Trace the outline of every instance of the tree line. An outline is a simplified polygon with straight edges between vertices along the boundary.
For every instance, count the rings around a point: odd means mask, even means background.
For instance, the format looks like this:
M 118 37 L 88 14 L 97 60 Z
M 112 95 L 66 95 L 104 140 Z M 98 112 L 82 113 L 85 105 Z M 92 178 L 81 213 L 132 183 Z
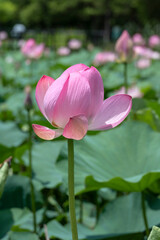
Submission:
M 158 0 L 89 0 L 0 0 L 0 20 L 1 24 L 0 28 L 10 27 L 17 23 L 23 23 L 27 28 L 38 29 L 50 29 L 60 27 L 64 27 L 87 29 L 93 29 L 108 30 L 115 25 L 122 26 L 129 24 L 133 24 L 139 28 L 143 28 L 144 24 L 154 24 L 159 23 L 160 17 L 159 13 L 160 5 L 160 1 Z

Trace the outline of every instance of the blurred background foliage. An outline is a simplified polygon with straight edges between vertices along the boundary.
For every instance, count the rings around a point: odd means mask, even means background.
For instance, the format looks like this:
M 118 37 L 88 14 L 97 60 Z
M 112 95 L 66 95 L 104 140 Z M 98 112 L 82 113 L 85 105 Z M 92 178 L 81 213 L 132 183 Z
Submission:
M 0 240 L 45 240 L 45 225 L 50 239 L 60 239 L 64 240 L 71 239 L 67 189 L 67 149 L 65 141 L 62 137 L 52 142 L 43 141 L 32 133 L 33 182 L 35 195 L 37 222 L 37 234 L 34 233 L 33 226 L 29 179 L 28 136 L 30 124 L 27 119 L 27 112 L 24 106 L 26 95 L 24 88 L 30 86 L 33 108 L 30 112 L 31 122 L 51 127 L 39 111 L 35 98 L 35 88 L 38 81 L 44 73 L 56 79 L 65 69 L 72 65 L 80 62 L 89 66 L 95 65 L 101 73 L 106 98 L 116 93 L 123 85 L 124 80 L 123 73 L 123 65 L 115 61 L 101 63 L 96 66 L 95 57 L 104 50 L 114 51 L 114 42 L 107 40 L 116 40 L 124 29 L 128 30 L 131 35 L 140 32 L 144 38 L 148 50 L 148 39 L 153 34 L 160 36 L 160 0 L 23 0 L 0 0 L 0 28 L 1 36 L 5 37 L 3 31 L 7 31 L 8 36 L 0 42 L 0 164 L 11 155 L 13 157 L 10 170 L 7 167 L 8 178 L 3 180 L 1 187 L 4 191 L 0 201 Z M 128 82 L 129 88 L 137 87 L 141 93 L 141 97 L 133 99 L 132 111 L 127 121 L 122 125 L 110 131 L 94 133 L 90 132 L 82 141 L 75 144 L 75 169 L 76 213 L 79 231 L 79 239 L 96 240 L 100 239 L 117 240 L 145 240 L 145 226 L 142 211 L 142 201 L 146 208 L 149 229 L 155 224 L 160 226 L 160 150 L 159 146 L 160 140 L 160 73 L 159 69 L 160 51 L 160 44 L 153 49 L 149 49 L 151 53 L 158 54 L 158 58 L 151 58 L 149 67 L 142 69 L 137 68 L 137 62 L 141 57 L 134 58 L 132 62 L 128 64 Z M 43 43 L 45 47 L 42 55 L 38 58 L 30 58 L 22 53 L 22 46 L 28 38 L 33 38 L 37 44 Z M 80 49 L 70 49 L 69 55 L 58 54 L 58 48 L 63 46 L 67 47 L 70 40 L 75 38 L 82 42 Z M 13 26 L 18 23 L 23 24 L 27 27 L 24 35 L 12 35 Z M 0 168 L 0 175 L 4 169 Z
M 160 1 L 156 0 L 152 1 L 148 0 L 100 0 L 96 1 L 92 0 L 26 0 L 21 1 L 17 0 L 0 0 L 0 8 L 1 28 L 6 28 L 12 27 L 15 23 L 19 22 L 25 24 L 27 28 L 50 29 L 60 27 L 64 27 L 86 29 L 96 29 L 107 30 L 115 25 L 125 26 L 127 22 L 127 24 L 134 23 L 135 27 L 139 28 L 143 28 L 147 24 L 154 25 L 158 23 L 160 18 L 159 12 L 160 6 Z

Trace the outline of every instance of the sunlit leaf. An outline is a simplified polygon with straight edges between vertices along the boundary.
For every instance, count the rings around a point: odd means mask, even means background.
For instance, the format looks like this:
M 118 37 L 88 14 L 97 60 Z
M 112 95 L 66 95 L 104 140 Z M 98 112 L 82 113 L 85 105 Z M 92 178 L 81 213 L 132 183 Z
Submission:
M 153 226 L 152 230 L 148 238 L 148 240 L 160 240 L 160 228 L 159 228 L 155 226 Z
M 75 185 L 76 193 L 85 192 L 107 187 L 117 190 L 129 192 L 136 191 L 142 191 L 147 188 L 153 183 L 160 178 L 160 170 L 159 166 L 160 152 L 159 144 L 160 140 L 160 134 L 152 130 L 149 126 L 144 123 L 133 121 L 129 121 L 124 123 L 120 126 L 114 129 L 91 136 L 85 137 L 83 141 L 78 142 L 75 147 Z M 67 183 L 67 175 L 66 171 L 67 164 L 67 160 L 63 160 L 58 163 L 57 167 L 63 172 L 65 180 L 64 183 Z

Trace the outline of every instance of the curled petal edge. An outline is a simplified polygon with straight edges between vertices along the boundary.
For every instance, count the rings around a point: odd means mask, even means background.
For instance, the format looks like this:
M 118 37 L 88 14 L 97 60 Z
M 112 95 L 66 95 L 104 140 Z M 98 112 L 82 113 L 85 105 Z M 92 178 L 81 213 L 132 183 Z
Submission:
M 35 124 L 32 124 L 32 127 L 36 135 L 42 139 L 47 140 L 51 140 L 56 138 L 62 135 L 63 131 L 62 129 L 55 129 L 53 130 L 47 127 Z

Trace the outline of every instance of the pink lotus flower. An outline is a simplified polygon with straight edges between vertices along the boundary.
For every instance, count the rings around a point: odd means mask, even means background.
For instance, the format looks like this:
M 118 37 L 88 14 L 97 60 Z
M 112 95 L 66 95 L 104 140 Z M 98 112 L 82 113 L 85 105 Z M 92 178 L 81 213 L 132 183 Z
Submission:
M 115 47 L 115 49 L 119 57 L 119 60 L 122 62 L 127 62 L 131 60 L 133 56 L 133 44 L 132 40 L 130 36 L 126 30 L 125 29 L 117 41 Z
M 146 58 L 155 59 L 160 59 L 160 54 L 156 51 L 154 51 L 148 48 L 141 46 L 134 46 L 134 51 L 137 56 L 141 56 Z
M 150 59 L 144 58 L 142 58 L 138 60 L 135 65 L 136 65 L 137 68 L 142 69 L 148 68 L 151 64 L 151 63 Z
M 133 98 L 139 98 L 143 97 L 143 94 L 137 86 L 131 86 L 133 87 L 129 87 L 128 90 L 128 94 Z M 125 93 L 125 89 L 126 88 L 122 87 L 114 93 L 119 94 L 124 94 Z
M 43 43 L 42 43 L 38 45 L 36 43 L 34 39 L 30 39 L 22 46 L 21 51 L 25 56 L 31 59 L 37 59 L 41 57 L 45 49 L 45 47 Z
M 132 40 L 134 45 L 145 45 L 145 41 L 141 34 L 139 33 L 137 33 L 133 35 Z
M 57 54 L 61 56 L 66 56 L 70 54 L 70 49 L 67 47 L 60 47 L 59 49 L 58 47 Z
M 82 42 L 80 40 L 76 39 L 71 39 L 68 43 L 68 47 L 73 50 L 77 50 L 81 48 L 82 44 Z
M 108 62 L 115 62 L 117 58 L 117 55 L 115 53 L 111 52 L 99 52 L 101 53 L 97 53 L 94 59 L 94 63 L 95 65 L 99 65 L 104 64 Z
M 40 110 L 45 117 L 56 129 L 51 129 L 41 125 L 33 124 L 33 130 L 41 139 L 50 140 L 56 138 L 62 135 L 66 138 L 80 140 L 85 136 L 88 130 L 105 130 L 116 127 L 118 125 L 126 118 L 130 111 L 132 103 L 131 96 L 125 94 L 112 96 L 104 101 L 103 102 L 104 94 L 103 82 L 100 74 L 96 68 L 92 67 L 90 68 L 83 64 L 76 64 L 67 69 L 57 80 L 55 80 L 47 76 L 43 76 L 39 81 L 36 88 L 36 100 Z
M 150 47 L 153 47 L 160 46 L 160 37 L 157 35 L 153 35 L 149 38 L 149 42 L 148 42 Z
M 36 43 L 34 39 L 30 39 L 28 40 L 22 45 L 21 52 L 25 55 L 27 55 L 31 50 L 32 52 L 32 50 L 36 45 Z
M 32 50 L 33 51 L 28 52 L 28 57 L 32 59 L 39 59 L 42 55 L 45 49 L 45 47 L 43 43 L 40 44 L 35 46 Z

